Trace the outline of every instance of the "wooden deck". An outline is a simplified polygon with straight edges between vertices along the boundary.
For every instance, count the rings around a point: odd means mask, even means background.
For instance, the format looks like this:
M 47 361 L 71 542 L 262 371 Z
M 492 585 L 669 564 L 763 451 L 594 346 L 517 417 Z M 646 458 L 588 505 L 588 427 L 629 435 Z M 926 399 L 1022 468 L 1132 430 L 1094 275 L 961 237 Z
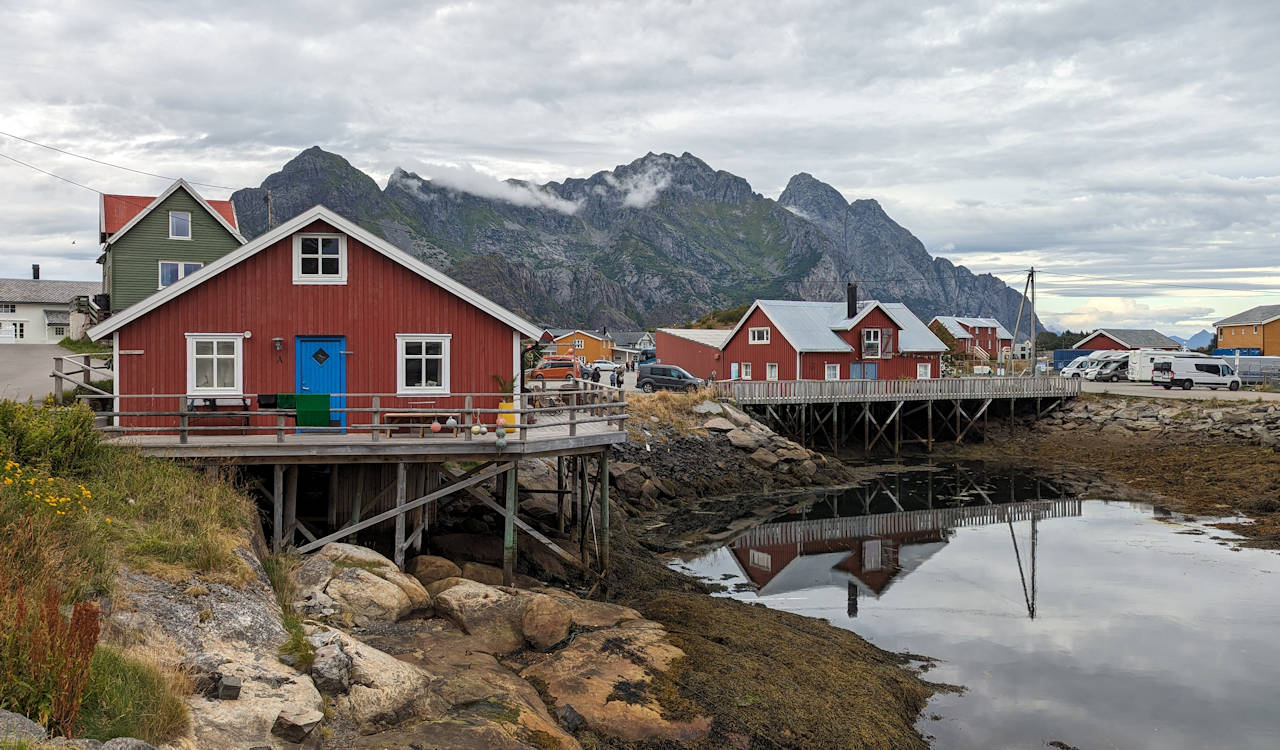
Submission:
M 893 402 L 936 400 L 963 400 L 1023 398 L 1072 398 L 1081 394 L 1081 380 L 1055 377 L 971 377 L 918 380 L 847 380 L 829 381 L 807 380 L 772 381 L 718 381 L 713 384 L 718 397 L 731 399 L 743 405 Z

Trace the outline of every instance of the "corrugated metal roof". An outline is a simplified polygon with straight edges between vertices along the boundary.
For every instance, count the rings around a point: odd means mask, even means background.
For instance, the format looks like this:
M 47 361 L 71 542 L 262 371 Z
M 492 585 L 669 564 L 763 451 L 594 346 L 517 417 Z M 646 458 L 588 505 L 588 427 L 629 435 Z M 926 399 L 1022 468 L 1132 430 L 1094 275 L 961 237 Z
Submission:
M 1099 329 L 1077 343 L 1077 347 L 1082 342 L 1099 334 L 1103 334 L 1124 345 L 1135 348 L 1182 348 L 1181 344 L 1153 329 Z
M 1012 335 L 997 319 L 980 317 L 946 316 L 936 316 L 934 320 L 942 323 L 953 336 L 958 339 L 970 338 L 971 336 L 963 326 L 975 327 L 990 327 L 996 329 L 996 337 L 1004 339 L 1013 339 Z
M 1235 325 L 1262 324 L 1280 318 L 1280 305 L 1265 305 L 1255 307 L 1214 323 L 1215 327 Z
M 611 333 L 616 347 L 618 346 L 630 348 L 635 347 L 639 340 L 647 334 L 647 331 L 622 331 Z
M 853 348 L 835 333 L 832 329 L 849 329 L 874 306 L 882 308 L 900 329 L 896 350 L 907 352 L 922 352 L 945 351 L 946 347 L 903 303 L 889 303 L 870 300 L 857 303 L 858 317 L 851 319 L 846 317 L 847 309 L 845 302 L 821 302 L 774 300 L 759 300 L 758 304 L 792 346 L 799 352 L 849 352 Z
M 659 331 L 705 345 L 720 348 L 726 343 L 732 331 L 728 329 L 694 329 L 672 328 L 660 328 Z
M 46 325 L 69 325 L 70 319 L 70 311 L 65 309 L 60 310 L 56 309 L 43 309 Z
M 103 222 L 103 230 L 108 236 L 118 231 L 156 200 L 156 196 L 140 196 L 116 194 L 104 194 L 102 200 Z M 207 203 L 233 227 L 238 229 L 236 218 L 232 202 L 228 200 L 206 200 Z
M 901 329 L 897 349 L 906 352 L 942 352 L 947 350 L 946 345 L 917 317 L 903 303 L 880 303 Z
M 0 279 L 0 302 L 43 304 L 68 304 L 75 296 L 92 296 L 102 292 L 101 282 L 88 282 L 39 279 Z

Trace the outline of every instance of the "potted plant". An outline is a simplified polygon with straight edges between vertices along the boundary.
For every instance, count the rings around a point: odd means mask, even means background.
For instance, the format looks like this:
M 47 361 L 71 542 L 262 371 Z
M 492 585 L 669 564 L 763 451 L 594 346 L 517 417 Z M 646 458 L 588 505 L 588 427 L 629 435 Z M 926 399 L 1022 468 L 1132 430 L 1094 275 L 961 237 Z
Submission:
M 499 419 L 505 417 L 505 424 L 509 427 L 514 427 L 518 421 L 515 414 L 516 404 L 513 395 L 516 377 L 512 376 L 507 378 L 494 374 L 493 378 L 498 386 L 499 392 L 507 395 L 507 399 L 499 402 Z

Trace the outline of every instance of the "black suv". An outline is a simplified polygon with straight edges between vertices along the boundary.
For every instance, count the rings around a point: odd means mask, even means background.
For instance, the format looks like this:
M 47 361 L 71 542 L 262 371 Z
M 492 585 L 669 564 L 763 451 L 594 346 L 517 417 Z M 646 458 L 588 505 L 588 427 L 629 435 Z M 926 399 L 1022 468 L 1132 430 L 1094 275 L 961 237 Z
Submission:
M 679 366 L 662 364 L 644 364 L 639 366 L 636 386 L 646 393 L 651 393 L 658 389 L 685 390 L 693 390 L 704 386 L 705 382 L 689 373 Z

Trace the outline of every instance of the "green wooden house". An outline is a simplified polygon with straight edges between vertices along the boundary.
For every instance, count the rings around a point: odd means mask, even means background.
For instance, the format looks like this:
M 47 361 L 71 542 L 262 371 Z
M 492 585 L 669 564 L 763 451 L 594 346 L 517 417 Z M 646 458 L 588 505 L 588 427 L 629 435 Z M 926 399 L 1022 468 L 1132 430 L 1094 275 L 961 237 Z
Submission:
M 234 208 L 231 201 L 207 201 L 184 180 L 178 180 L 159 196 L 102 194 L 100 208 L 100 237 L 103 252 L 99 259 L 103 267 L 103 292 L 110 296 L 105 307 L 114 313 L 133 305 L 168 285 L 193 273 L 244 244 L 245 240 L 239 232 Z

